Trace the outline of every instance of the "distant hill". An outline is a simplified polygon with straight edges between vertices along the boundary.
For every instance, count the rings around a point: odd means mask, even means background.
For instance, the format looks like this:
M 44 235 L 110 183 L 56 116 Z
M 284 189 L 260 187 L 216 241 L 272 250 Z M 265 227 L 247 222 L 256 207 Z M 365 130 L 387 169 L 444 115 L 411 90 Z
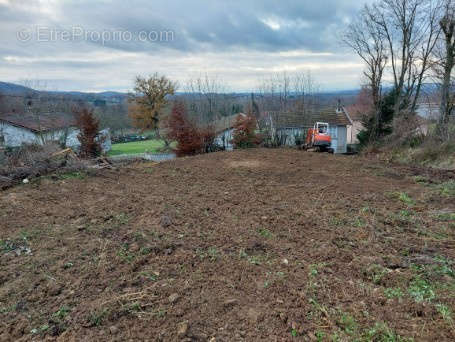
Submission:
M 72 91 L 41 91 L 32 89 L 28 87 L 7 82 L 0 82 L 0 95 L 15 96 L 30 96 L 34 97 L 39 95 L 51 98 L 54 97 L 63 97 L 68 98 L 72 100 L 80 100 L 88 102 L 103 101 L 107 103 L 121 103 L 126 99 L 127 95 L 126 93 L 111 91 L 96 93 Z
M 28 94 L 36 92 L 36 91 L 30 88 L 12 83 L 4 82 L 0 82 L 0 94 L 9 95 L 21 95 Z
M 124 102 L 129 94 L 113 91 L 107 91 L 98 93 L 90 92 L 68 91 L 38 91 L 25 86 L 7 82 L 0 82 L 0 95 L 19 96 L 32 96 L 43 95 L 51 97 L 64 97 L 72 100 L 88 102 L 95 105 L 106 104 L 118 104 Z M 340 100 L 342 101 L 343 105 L 348 105 L 353 103 L 360 89 L 345 89 L 347 90 L 331 91 L 322 91 L 317 94 L 319 96 L 323 103 L 329 103 L 333 104 Z M 422 85 L 422 94 L 429 94 L 434 93 L 437 88 L 436 84 L 428 83 Z M 230 93 L 231 96 L 241 99 L 250 97 L 252 93 L 241 92 L 237 93 Z M 179 92 L 174 96 L 181 96 L 183 97 L 195 95 L 184 92 Z M 388 91 L 392 87 L 384 87 L 384 91 Z M 294 95 L 291 91 L 290 95 L 291 97 Z M 260 94 L 255 94 L 260 97 Z

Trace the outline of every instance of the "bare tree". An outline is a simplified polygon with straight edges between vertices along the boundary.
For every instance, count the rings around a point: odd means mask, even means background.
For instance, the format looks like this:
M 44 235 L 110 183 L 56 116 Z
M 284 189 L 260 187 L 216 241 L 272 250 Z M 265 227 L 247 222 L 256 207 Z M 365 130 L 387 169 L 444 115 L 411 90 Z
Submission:
M 276 88 L 275 79 L 272 77 L 262 79 L 259 85 L 258 90 L 260 97 L 260 106 L 263 111 L 279 110 L 279 106 L 276 103 Z
M 440 116 L 438 128 L 438 132 L 442 138 L 447 139 L 449 138 L 448 122 L 451 116 L 454 112 L 455 101 L 454 88 L 454 79 L 453 72 L 455 68 L 455 0 L 444 0 L 441 16 L 439 23 L 442 31 L 441 39 L 435 52 L 435 61 L 433 65 L 437 80 L 440 85 L 441 96 L 440 101 Z
M 315 80 L 310 72 L 302 72 L 292 76 L 293 93 L 295 97 L 295 103 L 294 105 L 296 110 L 306 113 L 308 109 L 317 105 L 319 101 L 317 94 L 320 90 L 320 86 Z
M 18 95 L 2 94 L 4 95 L 0 95 L 0 114 L 3 113 L 18 113 L 23 112 L 25 107 L 24 104 L 24 100 L 23 96 Z
M 276 83 L 278 86 L 277 90 L 278 98 L 281 110 L 283 111 L 287 111 L 289 107 L 289 101 L 291 89 L 291 81 L 290 77 L 285 70 L 283 73 L 279 74 L 273 74 L 275 75 L 271 76 L 276 78 Z
M 232 114 L 235 101 L 234 96 L 227 93 L 227 87 L 220 78 L 206 73 L 206 74 L 191 78 L 187 81 L 184 88 L 186 92 L 183 100 L 185 101 L 190 115 L 194 117 L 199 121 L 208 122 L 223 116 Z
M 412 97 L 411 107 L 410 108 L 411 112 L 415 112 L 417 107 L 417 103 L 420 97 L 423 83 L 427 77 L 428 73 L 431 68 L 431 57 L 441 33 L 441 29 L 439 24 L 441 4 L 440 0 L 436 0 L 434 1 L 428 1 L 423 3 L 423 15 L 420 19 L 419 25 L 421 25 L 419 30 L 417 40 L 420 41 L 420 46 L 412 65 L 413 71 L 412 73 L 415 80 L 413 84 L 408 84 L 406 88 L 412 90 L 415 86 L 415 93 Z
M 421 89 L 422 83 L 429 67 L 429 59 L 433 50 L 439 34 L 439 29 L 437 21 L 438 1 L 430 0 L 380 0 L 371 7 L 374 14 L 370 17 L 380 31 L 388 47 L 388 57 L 391 67 L 394 87 L 397 97 L 395 108 L 396 113 L 405 106 L 409 108 L 410 112 L 414 112 Z
M 381 124 L 381 118 L 380 111 L 382 95 L 382 86 L 384 73 L 388 60 L 388 53 L 386 45 L 386 41 L 382 29 L 375 22 L 380 15 L 377 8 L 366 5 L 362 10 L 356 20 L 348 26 L 343 38 L 344 43 L 355 51 L 358 56 L 365 62 L 366 66 L 364 74 L 367 80 L 367 85 L 366 89 L 370 92 L 370 96 L 373 101 L 373 107 L 374 113 L 363 113 L 366 114 L 373 114 L 376 122 L 375 127 L 378 128 Z M 377 139 L 379 132 L 376 128 L 372 135 Z
M 114 133 L 119 131 L 122 135 L 124 130 L 132 127 L 131 119 L 128 115 L 128 108 L 126 103 L 119 103 L 121 104 L 116 104 L 97 107 L 95 111 L 95 114 L 100 121 L 101 128 L 108 128 Z
M 38 135 L 41 143 L 44 144 L 50 141 L 55 141 L 60 140 L 61 145 L 65 145 L 69 127 L 63 128 L 63 133 L 58 131 L 46 131 L 46 127 L 42 127 L 42 118 L 44 115 L 53 114 L 60 112 L 64 112 L 71 113 L 71 104 L 65 98 L 64 94 L 52 93 L 49 90 L 49 86 L 46 81 L 38 80 L 24 80 L 20 83 L 29 89 L 24 96 L 24 109 L 34 117 L 38 126 Z
M 260 102 L 262 110 L 284 112 L 291 110 L 295 110 L 303 112 L 309 107 L 316 104 L 317 100 L 317 96 L 316 95 L 319 90 L 319 86 L 315 80 L 309 72 L 302 72 L 294 74 L 289 74 L 285 72 L 273 74 L 269 77 L 263 79 L 260 83 L 258 89 L 260 96 Z
M 275 73 L 268 77 L 262 80 L 259 87 L 259 91 L 262 96 L 263 101 L 262 102 L 263 107 L 267 110 L 270 110 L 283 112 L 289 109 L 291 90 L 291 79 L 289 75 L 285 72 L 281 73 Z

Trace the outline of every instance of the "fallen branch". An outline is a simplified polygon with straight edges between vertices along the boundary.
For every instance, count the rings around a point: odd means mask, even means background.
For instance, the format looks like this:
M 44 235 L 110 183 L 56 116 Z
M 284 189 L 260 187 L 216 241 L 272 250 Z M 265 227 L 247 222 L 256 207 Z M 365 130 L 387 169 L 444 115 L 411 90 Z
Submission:
M 73 158 L 78 159 L 78 158 L 74 151 L 70 148 L 66 148 L 66 149 L 53 153 L 50 158 L 53 158 L 64 155 L 65 156 L 69 156 Z

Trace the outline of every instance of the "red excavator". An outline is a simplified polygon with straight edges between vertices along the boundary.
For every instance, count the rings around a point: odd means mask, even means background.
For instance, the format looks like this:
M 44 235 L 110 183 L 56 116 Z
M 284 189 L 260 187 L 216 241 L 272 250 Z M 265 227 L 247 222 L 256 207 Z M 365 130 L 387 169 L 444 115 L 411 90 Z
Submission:
M 305 149 L 315 149 L 318 151 L 323 152 L 327 151 L 333 153 L 333 149 L 331 147 L 331 137 L 329 133 L 329 123 L 316 122 L 313 128 L 309 128 L 306 138 Z

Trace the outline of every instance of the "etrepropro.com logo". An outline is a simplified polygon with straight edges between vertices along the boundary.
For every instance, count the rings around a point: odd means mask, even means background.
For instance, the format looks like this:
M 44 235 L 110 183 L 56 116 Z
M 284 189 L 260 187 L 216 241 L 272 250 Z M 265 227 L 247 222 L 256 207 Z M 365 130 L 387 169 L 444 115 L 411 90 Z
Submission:
M 101 30 L 86 29 L 81 26 L 74 26 L 67 28 L 59 28 L 39 25 L 32 27 L 22 27 L 17 30 L 16 35 L 17 40 L 21 42 L 28 42 L 32 41 L 41 42 L 80 42 L 82 41 L 98 43 L 102 45 L 112 42 L 128 42 L 151 43 L 173 42 L 175 39 L 175 34 L 173 30 L 147 30 L 133 31 L 117 29 Z

